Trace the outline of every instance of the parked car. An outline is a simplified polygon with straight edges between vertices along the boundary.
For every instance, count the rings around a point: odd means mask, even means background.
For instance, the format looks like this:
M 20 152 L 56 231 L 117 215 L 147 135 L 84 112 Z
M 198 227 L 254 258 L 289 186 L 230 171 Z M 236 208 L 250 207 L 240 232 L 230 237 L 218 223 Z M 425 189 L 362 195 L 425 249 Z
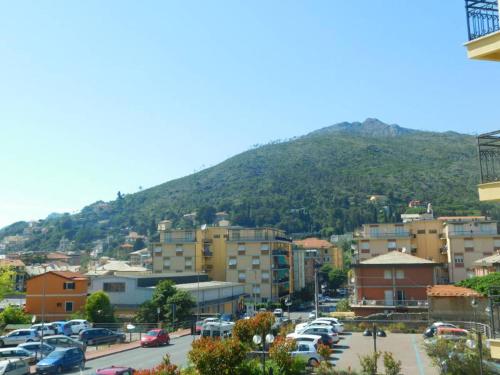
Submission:
M 115 332 L 105 328 L 91 328 L 81 331 L 79 335 L 79 340 L 87 345 L 94 345 L 108 343 L 123 343 L 126 339 L 125 333 Z
M 320 322 L 329 322 L 335 329 L 337 333 L 343 333 L 344 331 L 344 326 L 337 318 L 329 317 L 321 317 L 317 319 L 314 321 L 310 323 L 313 324 Z
M 444 327 L 457 328 L 457 326 L 453 324 L 444 322 L 434 322 L 432 325 L 427 328 L 423 335 L 424 337 L 428 338 L 433 337 L 436 333 L 438 328 L 440 327 Z
M 14 358 L 12 359 L 0 361 L 0 375 L 26 375 L 30 374 L 30 369 L 28 363 L 24 360 L 20 358 Z
M 18 348 L 24 349 L 28 351 L 33 354 L 36 358 L 43 358 L 55 349 L 55 347 L 51 345 L 45 343 L 37 342 L 29 342 L 31 343 L 26 343 L 18 345 Z
M 82 319 L 75 319 L 68 321 L 68 325 L 69 324 L 73 334 L 78 334 L 83 330 L 91 328 L 91 324 L 87 321 Z
M 84 353 L 86 350 L 86 345 L 82 342 L 73 338 L 63 335 L 53 335 L 55 336 L 50 336 L 44 337 L 44 342 L 55 347 L 67 348 L 68 347 L 75 347 L 80 348 Z
M 40 324 L 35 324 L 31 326 L 31 328 L 36 330 L 39 336 L 42 336 L 53 335 L 57 333 L 57 327 L 51 323 L 38 323 Z
M 286 338 L 295 340 L 297 342 L 311 342 L 315 347 L 316 349 L 318 344 L 322 343 L 322 337 L 319 335 L 300 334 L 296 333 L 291 333 L 287 335 L 286 334 Z
M 135 371 L 133 368 L 127 367 L 116 366 L 112 366 L 110 367 L 104 368 L 96 370 L 96 375 L 133 375 Z
M 162 329 L 153 329 L 149 331 L 141 338 L 141 346 L 144 347 L 149 346 L 153 346 L 168 345 L 170 341 L 170 338 L 168 334 L 169 333 Z
M 6 335 L 0 336 L 0 347 L 12 345 L 18 345 L 27 342 L 39 341 L 40 337 L 38 335 L 36 330 L 32 329 L 19 329 L 10 332 Z
M 36 358 L 34 354 L 29 352 L 25 349 L 17 347 L 13 348 L 1 348 L 0 351 L 0 360 L 2 360 L 10 358 L 21 358 L 25 360 L 30 364 L 32 364 L 36 363 Z
M 317 366 L 321 360 L 320 356 L 317 352 L 313 344 L 309 342 L 298 342 L 296 351 L 291 352 L 292 357 L 301 357 L 306 361 L 309 366 Z
M 69 322 L 63 321 L 56 321 L 51 323 L 57 328 L 57 332 L 54 334 L 59 334 L 69 336 L 73 335 L 72 326 Z
M 279 308 L 275 308 L 277 309 L 274 309 L 273 313 L 275 317 L 279 317 L 279 318 L 283 317 L 283 309 Z
M 334 344 L 339 343 L 340 339 L 334 328 L 331 326 L 313 325 L 309 326 L 308 326 L 303 330 L 297 333 L 313 335 L 317 335 L 326 334 L 332 337 Z
M 36 372 L 39 374 L 49 374 L 56 373 L 60 374 L 65 370 L 73 368 L 78 366 L 82 371 L 85 367 L 85 359 L 83 351 L 78 348 L 58 348 L 52 352 L 46 357 L 40 361 L 36 365 Z
M 310 312 L 308 316 L 308 319 L 316 319 L 316 310 L 314 310 Z
M 442 338 L 453 341 L 466 340 L 468 335 L 469 335 L 469 331 L 460 328 L 444 327 L 442 326 L 437 328 L 437 331 L 435 336 L 438 338 Z

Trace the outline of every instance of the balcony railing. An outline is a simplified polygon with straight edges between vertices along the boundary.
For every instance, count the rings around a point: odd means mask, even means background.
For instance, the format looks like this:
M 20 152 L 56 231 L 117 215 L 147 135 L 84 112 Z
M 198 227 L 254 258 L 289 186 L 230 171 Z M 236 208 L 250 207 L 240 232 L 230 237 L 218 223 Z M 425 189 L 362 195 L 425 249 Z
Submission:
M 411 233 L 408 231 L 401 231 L 397 232 L 362 232 L 361 234 L 363 238 L 405 238 L 410 237 Z
M 481 183 L 486 183 L 500 181 L 500 131 L 496 131 L 494 132 L 488 133 L 478 136 L 478 145 L 480 168 Z
M 498 4 L 497 0 L 465 0 L 468 34 L 469 41 L 479 38 L 497 31 L 500 29 L 499 22 Z
M 287 237 L 272 235 L 265 234 L 263 235 L 259 235 L 241 236 L 230 234 L 228 241 L 237 242 L 260 242 L 279 241 L 291 243 L 292 239 Z
M 351 300 L 351 305 L 357 306 L 376 307 L 410 307 L 423 308 L 428 307 L 428 300 L 396 300 L 392 301 L 384 300 Z

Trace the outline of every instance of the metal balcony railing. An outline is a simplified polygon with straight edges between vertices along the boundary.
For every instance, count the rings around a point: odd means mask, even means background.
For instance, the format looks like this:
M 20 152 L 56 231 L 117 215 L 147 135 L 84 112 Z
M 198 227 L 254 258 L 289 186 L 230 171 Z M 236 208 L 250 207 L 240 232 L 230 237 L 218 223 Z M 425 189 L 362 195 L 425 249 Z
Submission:
M 362 232 L 361 235 L 364 238 L 405 238 L 410 237 L 411 233 L 408 231 L 401 231 L 397 232 Z
M 374 306 L 378 306 L 395 307 L 399 306 L 408 307 L 428 307 L 428 300 L 395 300 L 391 301 L 385 300 L 370 300 L 364 299 L 366 300 L 351 300 L 351 305 L 358 306 L 368 306 L 366 307 Z
M 497 31 L 500 29 L 499 22 L 498 4 L 497 0 L 465 0 L 467 21 L 468 37 L 469 41 L 479 38 Z
M 483 134 L 478 136 L 478 148 L 480 167 L 480 171 L 481 183 L 484 183 L 500 181 L 500 131 Z

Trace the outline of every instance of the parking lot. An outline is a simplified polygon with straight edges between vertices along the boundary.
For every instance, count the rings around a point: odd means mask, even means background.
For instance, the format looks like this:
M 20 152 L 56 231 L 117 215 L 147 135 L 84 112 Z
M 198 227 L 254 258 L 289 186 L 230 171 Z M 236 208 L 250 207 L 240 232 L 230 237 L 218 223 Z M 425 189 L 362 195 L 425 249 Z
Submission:
M 392 352 L 396 359 L 401 360 L 402 364 L 402 374 L 407 375 L 438 375 L 438 370 L 432 366 L 433 365 L 423 349 L 423 339 L 421 334 L 413 334 L 391 333 L 387 332 L 387 337 L 377 337 L 377 350 Z M 339 345 L 335 346 L 332 357 L 333 362 L 338 369 L 347 369 L 360 370 L 359 361 L 359 356 L 361 356 L 373 353 L 373 337 L 365 337 L 360 333 L 356 332 L 343 334 Z M 383 369 L 383 361 L 381 357 L 379 360 L 379 369 Z

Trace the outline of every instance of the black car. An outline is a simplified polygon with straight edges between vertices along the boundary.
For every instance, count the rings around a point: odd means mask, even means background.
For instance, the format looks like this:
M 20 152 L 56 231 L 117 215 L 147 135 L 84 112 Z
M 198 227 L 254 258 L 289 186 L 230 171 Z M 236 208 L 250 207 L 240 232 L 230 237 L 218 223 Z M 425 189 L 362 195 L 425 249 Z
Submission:
M 121 343 L 125 341 L 126 337 L 124 333 L 116 332 L 110 330 L 105 328 L 89 328 L 91 329 L 86 329 L 80 332 L 79 336 L 79 340 L 86 345 L 93 345 L 113 343 Z

